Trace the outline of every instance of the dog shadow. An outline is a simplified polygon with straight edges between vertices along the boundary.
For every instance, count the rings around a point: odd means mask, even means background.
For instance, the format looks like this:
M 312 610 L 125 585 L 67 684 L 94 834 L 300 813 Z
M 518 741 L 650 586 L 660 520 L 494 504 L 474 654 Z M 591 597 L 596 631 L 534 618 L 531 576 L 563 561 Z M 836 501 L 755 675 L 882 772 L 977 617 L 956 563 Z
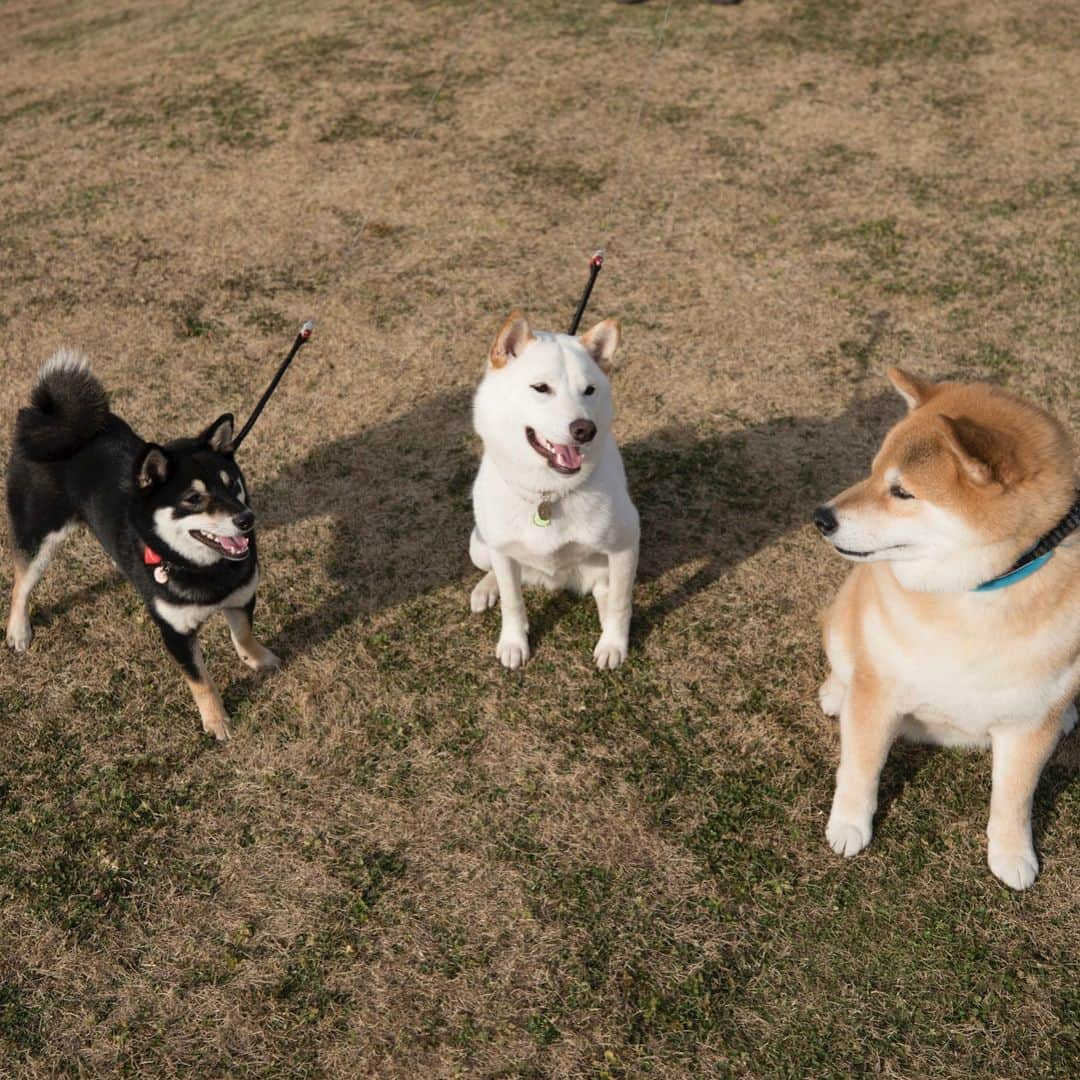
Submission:
M 275 529 L 309 523 L 320 541 L 314 548 L 335 588 L 313 606 L 289 619 L 274 636 L 285 657 L 314 649 L 345 625 L 459 582 L 463 609 L 478 575 L 466 554 L 472 522 L 470 493 L 481 449 L 471 430 L 470 393 L 462 390 L 431 396 L 404 415 L 321 445 L 304 459 L 287 465 L 254 492 L 264 556 L 272 566 Z M 903 410 L 895 395 L 882 394 L 854 399 L 838 416 L 781 416 L 732 431 L 713 432 L 688 425 L 671 425 L 622 446 L 631 493 L 643 521 L 639 581 L 651 582 L 680 567 L 692 566 L 688 576 L 634 612 L 632 641 L 640 643 L 670 615 L 745 559 L 808 522 L 812 508 L 863 476 L 883 433 Z M 553 596 L 531 619 L 535 641 L 569 609 L 568 601 Z
M 1037 853 L 1041 851 L 1043 835 L 1058 821 L 1056 807 L 1060 797 L 1080 779 L 1080 725 L 1061 740 L 1044 769 L 1037 787 L 1033 807 L 1033 838 Z M 1080 708 L 1080 698 L 1074 703 Z

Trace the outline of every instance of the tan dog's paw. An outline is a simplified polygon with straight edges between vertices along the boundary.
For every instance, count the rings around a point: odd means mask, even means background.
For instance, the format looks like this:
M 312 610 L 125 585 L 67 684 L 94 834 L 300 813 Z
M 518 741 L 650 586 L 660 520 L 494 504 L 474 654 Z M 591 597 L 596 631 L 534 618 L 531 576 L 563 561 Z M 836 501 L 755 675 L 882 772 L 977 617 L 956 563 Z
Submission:
M 33 631 L 29 621 L 24 621 L 15 625 L 9 624 L 6 636 L 6 641 L 9 647 L 17 653 L 26 653 L 33 639 Z
M 220 717 L 214 718 L 203 718 L 203 729 L 206 734 L 211 735 L 220 743 L 224 744 L 229 742 L 231 738 L 231 733 L 227 718 L 224 714 Z
M 493 572 L 488 572 L 473 589 L 470 595 L 470 607 L 472 612 L 479 614 L 493 607 L 498 602 L 499 594 L 497 582 Z
M 1039 867 L 1038 859 L 1032 849 L 1022 850 L 1010 850 L 991 842 L 988 851 L 988 864 L 992 872 L 999 880 L 1012 889 L 1019 891 L 1025 890 L 1033 884 L 1038 873 Z
M 834 813 L 830 817 L 826 830 L 826 837 L 833 851 L 847 858 L 855 856 L 869 844 L 872 834 L 872 825 L 870 821 L 860 822 L 846 820 Z
M 820 706 L 824 714 L 829 717 L 839 717 L 846 693 L 846 688 L 834 675 L 830 675 L 821 686 L 818 693 Z

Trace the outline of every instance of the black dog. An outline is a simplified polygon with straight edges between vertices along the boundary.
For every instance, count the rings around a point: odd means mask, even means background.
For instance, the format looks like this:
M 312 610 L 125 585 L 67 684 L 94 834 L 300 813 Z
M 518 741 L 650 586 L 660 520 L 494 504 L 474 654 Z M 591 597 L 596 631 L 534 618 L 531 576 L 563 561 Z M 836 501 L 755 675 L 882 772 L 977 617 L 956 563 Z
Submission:
M 27 600 L 58 548 L 78 523 L 85 523 L 142 597 L 170 652 L 184 673 L 201 714 L 204 730 L 222 741 L 229 739 L 228 716 L 205 668 L 196 634 L 214 612 L 224 611 L 238 655 L 251 669 L 276 669 L 278 658 L 254 639 L 251 624 L 258 575 L 253 513 L 248 506 L 243 477 L 232 455 L 233 417 L 226 413 L 194 439 L 178 439 L 162 446 L 143 442 L 126 423 L 109 410 L 106 393 L 81 354 L 62 348 L 46 363 L 31 394 L 31 405 L 18 412 L 7 484 L 7 497 L 16 568 L 6 642 L 19 653 L 28 649 L 32 637 Z

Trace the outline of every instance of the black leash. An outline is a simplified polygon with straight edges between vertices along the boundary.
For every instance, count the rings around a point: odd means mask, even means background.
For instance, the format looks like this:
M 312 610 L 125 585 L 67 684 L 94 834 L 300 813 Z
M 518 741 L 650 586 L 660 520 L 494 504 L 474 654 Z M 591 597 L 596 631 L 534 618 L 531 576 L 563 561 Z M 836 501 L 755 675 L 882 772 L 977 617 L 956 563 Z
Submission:
M 1023 562 L 1037 558 L 1061 544 L 1070 534 L 1080 528 L 1080 489 L 1078 489 L 1075 500 L 1066 516 L 1052 529 L 1039 540 L 1036 544 L 1020 561 Z
M 262 412 L 265 406 L 294 358 L 300 349 L 310 338 L 315 325 L 314 320 L 310 319 L 302 326 L 288 354 L 280 365 L 273 378 L 239 433 L 232 442 L 233 452 L 239 447 Z
M 590 271 L 589 277 L 567 333 L 571 335 L 576 335 L 582 317 L 587 305 L 597 277 L 603 267 L 604 255 L 603 250 L 597 250 L 591 258 L 589 266 Z

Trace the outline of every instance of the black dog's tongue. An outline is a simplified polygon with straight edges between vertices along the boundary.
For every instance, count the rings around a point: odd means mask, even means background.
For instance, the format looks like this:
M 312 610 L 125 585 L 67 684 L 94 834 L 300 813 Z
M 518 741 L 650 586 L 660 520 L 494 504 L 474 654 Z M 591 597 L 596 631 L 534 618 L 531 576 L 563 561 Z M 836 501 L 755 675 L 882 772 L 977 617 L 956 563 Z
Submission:
M 249 541 L 247 537 L 243 536 L 232 537 L 224 536 L 218 536 L 214 538 L 218 544 L 230 555 L 242 555 L 247 553 L 249 546 Z

